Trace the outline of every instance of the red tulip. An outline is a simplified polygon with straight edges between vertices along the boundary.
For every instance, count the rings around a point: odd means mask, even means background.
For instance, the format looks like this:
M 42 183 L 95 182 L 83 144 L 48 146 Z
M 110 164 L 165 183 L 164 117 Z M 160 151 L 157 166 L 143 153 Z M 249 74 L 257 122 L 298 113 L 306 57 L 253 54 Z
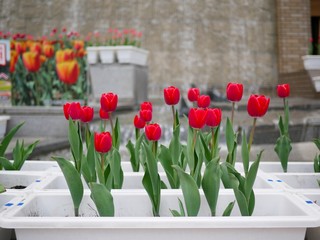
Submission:
M 84 106 L 81 109 L 81 114 L 80 118 L 82 122 L 87 123 L 91 121 L 92 121 L 94 113 L 94 109 L 92 107 Z
M 146 123 L 142 118 L 137 115 L 135 115 L 134 120 L 134 124 L 135 128 L 141 129 L 145 127 Z
M 105 111 L 109 113 L 115 111 L 117 106 L 118 101 L 118 97 L 117 94 L 111 93 L 112 92 L 108 93 L 103 93 L 100 100 L 101 108 Z
M 68 84 L 74 84 L 77 82 L 80 72 L 80 68 L 77 61 L 68 61 L 64 62 L 61 62 L 56 64 L 57 73 L 60 80 L 65 83 Z
M 55 57 L 56 59 L 56 63 L 64 62 L 66 61 L 70 61 L 74 60 L 75 55 L 72 49 L 66 49 L 62 50 L 58 50 L 56 53 Z
M 11 74 L 12 73 L 15 71 L 15 66 L 18 60 L 19 55 L 18 54 L 15 50 L 11 50 L 10 53 L 11 57 L 10 58 L 10 66 L 9 70 Z
M 194 108 L 191 108 L 189 112 L 188 119 L 189 117 L 189 125 L 193 128 L 200 129 L 206 124 L 207 114 L 207 110 Z
M 197 88 L 190 88 L 188 91 L 188 100 L 192 102 L 193 102 L 197 101 L 199 96 L 200 96 L 200 90 Z
M 63 105 L 64 114 L 67 120 L 68 120 L 70 116 L 72 120 L 79 120 L 81 117 L 82 111 L 81 106 L 79 102 L 73 102 L 71 103 L 67 103 Z
M 148 140 L 153 141 L 158 141 L 160 139 L 161 135 L 161 128 L 159 124 L 155 123 L 154 124 L 150 124 L 145 126 L 145 133 Z
M 99 133 L 95 132 L 94 135 L 94 142 L 95 150 L 100 153 L 104 153 L 109 152 L 112 146 L 112 138 L 110 133 L 109 132 L 105 132 Z
M 226 90 L 227 98 L 228 100 L 233 102 L 237 102 L 241 100 L 243 95 L 243 84 L 235 83 L 231 83 L 231 82 L 227 84 Z
M 48 58 L 50 58 L 54 56 L 54 48 L 52 44 L 46 44 L 44 45 L 43 46 L 43 51 L 44 55 Z
M 285 98 L 289 96 L 290 94 L 290 85 L 288 84 L 281 84 L 283 85 L 278 85 L 277 88 L 277 93 L 280 98 Z
M 207 116 L 206 125 L 210 127 L 215 127 L 220 125 L 222 116 L 222 112 L 220 108 L 215 108 L 211 109 L 207 109 Z
M 179 102 L 180 98 L 180 90 L 177 88 L 173 86 L 171 86 L 169 87 L 164 89 L 164 98 L 167 105 L 175 105 Z
M 140 104 L 140 109 L 143 110 L 148 110 L 152 111 L 152 103 L 150 102 L 144 102 Z
M 148 110 L 140 110 L 139 115 L 140 113 L 140 118 L 141 118 L 146 122 L 150 122 L 152 119 L 152 111 Z
M 42 52 L 42 47 L 40 43 L 38 42 L 33 42 L 30 47 L 30 51 L 33 52 L 37 52 L 35 53 L 41 54 Z
M 100 109 L 99 114 L 101 119 L 108 120 L 110 118 L 109 113 L 105 111 L 101 108 Z
M 202 95 L 198 97 L 197 101 L 198 107 L 205 108 L 209 107 L 211 102 L 211 100 L 209 96 L 207 95 Z
M 17 41 L 16 43 L 15 41 L 15 49 L 19 55 L 20 55 L 26 52 L 27 46 L 25 42 L 21 42 Z
M 252 117 L 260 117 L 264 116 L 268 109 L 269 104 L 270 102 L 270 98 L 268 98 L 263 95 L 251 95 L 248 100 L 247 110 L 249 115 Z
M 25 68 L 30 72 L 37 72 L 40 68 L 41 66 L 40 55 L 35 52 L 27 52 L 23 53 L 22 57 Z

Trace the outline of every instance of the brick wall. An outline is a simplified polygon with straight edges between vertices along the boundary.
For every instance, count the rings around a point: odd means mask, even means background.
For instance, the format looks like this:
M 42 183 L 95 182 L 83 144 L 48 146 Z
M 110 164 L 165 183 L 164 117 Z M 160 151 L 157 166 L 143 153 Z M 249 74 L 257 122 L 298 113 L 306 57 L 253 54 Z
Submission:
M 110 27 L 127 28 L 135 28 L 143 32 L 143 47 L 150 50 L 149 68 L 150 88 L 156 91 L 161 87 L 169 84 L 182 85 L 194 82 L 201 86 L 213 85 L 224 89 L 227 82 L 232 81 L 238 81 L 245 84 L 245 89 L 257 92 L 262 86 L 267 87 L 274 86 L 277 82 L 276 9 L 275 0 L 122 0 L 10 0 L 0 0 L 0 30 L 8 30 L 12 32 L 25 32 L 37 35 L 48 34 L 53 27 L 60 28 L 64 27 L 84 33 L 96 30 L 103 32 Z

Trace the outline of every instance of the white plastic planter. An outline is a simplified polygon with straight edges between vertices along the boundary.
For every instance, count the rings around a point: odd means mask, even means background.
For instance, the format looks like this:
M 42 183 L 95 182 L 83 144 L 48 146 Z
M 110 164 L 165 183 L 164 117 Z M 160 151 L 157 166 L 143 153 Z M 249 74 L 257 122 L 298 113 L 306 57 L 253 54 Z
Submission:
M 21 172 L 24 171 L 47 171 L 54 172 L 58 171 L 59 172 L 61 171 L 57 162 L 53 161 L 47 161 L 29 160 L 25 161 L 25 162 L 20 170 Z
M 99 54 L 101 62 L 101 63 L 105 64 L 109 64 L 114 63 L 115 59 L 115 47 L 111 46 L 100 46 L 98 47 L 99 51 Z
M 312 173 L 314 172 L 313 163 L 314 162 L 289 162 L 287 172 L 290 173 Z M 260 162 L 259 166 L 259 170 L 261 170 L 266 173 L 283 173 L 283 170 L 281 166 L 280 162 Z
M 49 176 L 38 185 L 40 186 L 36 189 L 42 189 L 47 191 L 50 190 L 67 190 L 68 188 L 65 178 L 62 174 L 53 174 Z M 124 180 L 123 184 L 122 189 L 144 189 L 142 182 L 144 174 L 143 172 L 124 172 Z M 254 187 L 256 189 L 266 189 L 279 188 L 279 187 L 276 181 L 270 181 L 269 176 L 262 175 L 258 175 L 255 182 Z M 166 185 L 170 190 L 170 185 L 164 172 L 159 173 L 161 179 Z M 83 180 L 83 185 L 85 189 L 89 189 L 87 185 Z M 221 182 L 220 187 L 223 188 L 223 184 Z
M 41 172 L 29 172 L 9 171 L 0 171 L 0 183 L 6 188 L 8 192 L 22 192 L 39 188 L 41 183 L 48 176 L 46 176 Z M 18 186 L 23 186 L 26 188 L 17 189 L 13 188 Z
M 99 62 L 99 48 L 97 47 L 88 47 L 86 48 L 87 54 L 87 59 L 89 64 L 95 64 Z
M 3 240 L 11 240 L 12 230 L 13 229 L 6 229 L 1 227 L 2 225 L 2 216 L 3 212 L 4 212 L 18 204 L 20 199 L 21 198 L 17 197 L 21 195 L 14 193 L 5 192 L 0 194 L 0 239 Z
M 291 190 L 300 189 L 319 189 L 320 191 L 320 187 L 317 181 L 319 179 L 320 181 L 320 173 L 278 173 L 273 175 L 275 176 L 274 180 L 278 182 L 282 182 L 282 186 L 287 189 Z
M 142 191 L 113 191 L 115 207 L 115 217 L 97 217 L 97 212 L 87 192 L 84 197 L 80 209 L 81 217 L 73 217 L 73 207 L 70 195 L 66 192 L 52 193 L 39 193 L 29 195 L 20 206 L 16 206 L 5 214 L 3 218 L 3 227 L 15 229 L 18 240 L 53 240 L 58 239 L 71 240 L 103 239 L 114 240 L 123 239 L 146 240 L 160 240 L 164 239 L 173 240 L 181 238 L 186 240 L 203 239 L 214 239 L 234 240 L 235 236 L 239 240 L 256 239 L 257 235 L 261 240 L 283 240 L 284 238 L 292 240 L 304 240 L 306 227 L 313 227 L 319 218 L 314 210 L 307 205 L 296 201 L 296 197 L 283 192 L 256 192 L 256 207 L 253 217 L 241 217 L 237 205 L 232 213 L 231 217 L 220 217 L 223 211 L 229 202 L 234 200 L 233 192 L 224 190 L 220 195 L 217 210 L 217 217 L 210 217 L 210 212 L 203 194 L 201 194 L 202 205 L 198 217 L 172 217 L 169 209 L 178 209 L 178 198 L 183 199 L 181 191 L 171 191 L 162 192 L 160 211 L 160 217 L 152 217 L 151 204 L 146 192 Z
M 314 87 L 317 92 L 320 92 L 320 56 L 318 55 L 306 55 L 302 57 L 304 65 L 304 67 L 307 71 L 313 83 Z
M 6 133 L 7 123 L 10 119 L 10 116 L 7 116 L 3 115 L 1 116 L 0 117 L 0 139 L 3 138 Z
M 119 63 L 128 64 L 134 64 L 138 65 L 145 66 L 147 65 L 147 61 L 149 53 L 147 50 L 131 46 L 117 46 L 116 49 L 116 53 L 117 59 Z

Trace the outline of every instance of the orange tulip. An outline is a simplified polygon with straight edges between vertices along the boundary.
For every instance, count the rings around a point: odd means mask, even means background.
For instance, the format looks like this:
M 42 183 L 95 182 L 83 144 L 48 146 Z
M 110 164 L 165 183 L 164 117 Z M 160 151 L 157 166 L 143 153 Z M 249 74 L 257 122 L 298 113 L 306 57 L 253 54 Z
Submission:
M 44 55 L 48 58 L 50 58 L 54 56 L 54 49 L 53 45 L 49 44 L 45 44 L 44 46 L 43 44 L 43 51 Z
M 25 42 L 22 42 L 19 41 L 15 42 L 15 49 L 19 55 L 24 53 L 25 51 L 26 53 L 26 46 Z
M 72 49 L 66 49 L 64 50 L 58 50 L 56 53 L 56 63 L 60 63 L 61 62 L 74 60 L 74 53 Z
M 74 50 L 75 48 L 77 51 L 83 48 L 84 48 L 84 41 L 80 40 L 75 40 L 73 43 Z
M 10 43 L 10 49 L 13 50 L 15 49 L 15 43 L 16 42 L 12 41 Z
M 67 84 L 73 84 L 77 82 L 80 73 L 80 69 L 77 61 L 67 61 L 63 62 L 57 63 L 56 67 L 57 69 L 57 73 L 61 81 Z
M 80 49 L 76 52 L 76 57 L 78 58 L 82 58 L 86 55 L 86 51 L 82 48 Z
M 16 63 L 18 60 L 18 56 L 19 56 L 17 52 L 18 51 L 12 50 L 11 49 L 10 56 L 11 54 L 10 61 L 10 68 L 9 70 L 12 74 L 15 70 L 15 67 Z
M 41 54 L 42 50 L 41 44 L 39 42 L 36 42 L 32 43 L 30 47 L 30 51 L 35 52 L 39 54 Z
M 36 72 L 40 69 L 41 63 L 40 59 L 40 55 L 35 52 L 25 52 L 22 56 L 23 62 L 26 69 L 30 72 Z
M 41 64 L 42 64 L 47 61 L 47 59 L 45 55 L 40 55 L 40 60 Z

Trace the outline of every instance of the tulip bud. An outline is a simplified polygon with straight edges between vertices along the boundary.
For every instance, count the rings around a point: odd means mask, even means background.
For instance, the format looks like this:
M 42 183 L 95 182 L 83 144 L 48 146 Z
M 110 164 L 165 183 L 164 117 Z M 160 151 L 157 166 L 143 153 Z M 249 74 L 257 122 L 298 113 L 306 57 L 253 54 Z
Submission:
M 146 122 L 150 122 L 152 119 L 152 111 L 148 110 L 140 110 L 139 115 L 140 115 L 140 119 L 141 118 Z
M 134 120 L 134 124 L 135 128 L 141 129 L 145 127 L 146 123 L 142 118 L 137 115 L 135 115 Z
M 264 116 L 268 109 L 270 101 L 270 98 L 268 98 L 263 95 L 251 95 L 248 100 L 247 108 L 248 114 L 252 117 L 260 117 Z
M 277 88 L 277 93 L 280 98 L 285 98 L 289 96 L 290 94 L 290 85 L 288 84 L 281 84 L 283 85 L 278 85 Z
M 148 110 L 152 111 L 152 103 L 150 102 L 144 102 L 140 104 L 140 109 L 143 110 Z
M 169 87 L 164 89 L 164 95 L 165 103 L 168 105 L 175 105 L 179 102 L 180 98 L 180 90 L 177 88 L 173 86 L 171 86 Z
M 101 106 L 102 109 L 107 112 L 114 112 L 116 109 L 118 102 L 118 98 L 117 94 L 111 93 L 111 92 L 109 93 L 103 93 L 101 96 L 100 102 Z
M 150 124 L 145 126 L 145 132 L 146 136 L 149 141 L 158 141 L 160 139 L 161 135 L 161 128 L 159 124 L 155 123 L 154 124 Z
M 101 119 L 108 120 L 110 118 L 109 113 L 105 111 L 101 108 L 100 109 L 99 114 Z
M 211 100 L 209 96 L 207 95 L 202 95 L 198 97 L 197 101 L 198 107 L 202 108 L 206 108 L 210 106 Z
M 81 114 L 80 118 L 82 122 L 87 123 L 91 121 L 92 121 L 94 113 L 94 109 L 92 107 L 84 106 L 81 109 Z
M 237 102 L 241 100 L 243 95 L 243 85 L 238 83 L 228 83 L 226 90 L 227 98 L 228 100 L 233 102 Z
M 66 118 L 68 121 L 70 116 L 69 113 L 69 109 L 71 104 L 69 103 L 67 103 L 63 105 L 63 109 L 65 118 Z
M 41 65 L 40 55 L 35 52 L 27 52 L 23 53 L 22 57 L 25 68 L 30 72 L 36 72 L 40 69 Z
M 109 152 L 112 146 L 112 138 L 110 133 L 109 132 L 105 132 L 99 133 L 95 132 L 94 135 L 94 142 L 95 150 L 100 153 L 104 153 Z
M 220 108 L 215 108 L 211 109 L 207 109 L 207 116 L 206 125 L 210 127 L 215 127 L 219 126 L 221 122 L 222 112 Z
M 191 108 L 189 111 L 188 117 L 189 119 L 189 124 L 192 128 L 199 129 L 203 128 L 206 123 L 207 117 L 207 110 L 203 109 Z
M 200 96 L 200 90 L 197 88 L 190 88 L 188 91 L 188 100 L 192 102 L 193 102 L 197 101 L 199 96 Z

